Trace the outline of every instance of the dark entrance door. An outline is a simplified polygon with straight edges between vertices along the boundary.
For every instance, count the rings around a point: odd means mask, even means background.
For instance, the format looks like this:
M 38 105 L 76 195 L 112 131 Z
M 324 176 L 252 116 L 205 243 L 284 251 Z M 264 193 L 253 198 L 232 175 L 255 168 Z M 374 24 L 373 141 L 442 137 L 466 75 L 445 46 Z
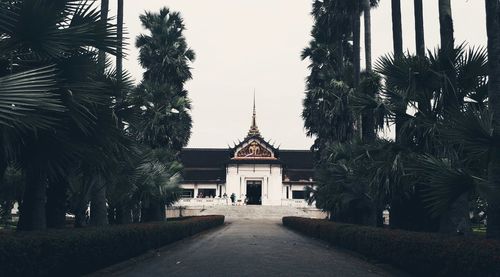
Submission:
M 247 195 L 246 193 L 247 201 L 247 205 L 261 205 L 262 203 L 261 199 L 262 193 L 262 182 L 260 181 L 247 181 Z

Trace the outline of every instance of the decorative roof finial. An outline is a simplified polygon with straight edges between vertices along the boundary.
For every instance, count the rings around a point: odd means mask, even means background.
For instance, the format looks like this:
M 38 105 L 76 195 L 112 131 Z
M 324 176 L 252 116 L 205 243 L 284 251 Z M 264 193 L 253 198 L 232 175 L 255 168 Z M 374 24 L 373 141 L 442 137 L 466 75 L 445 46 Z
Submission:
M 260 134 L 259 130 L 257 126 L 256 119 L 256 108 L 255 93 L 255 89 L 254 91 L 253 106 L 253 110 L 252 123 L 249 131 L 248 134 L 249 138 L 251 136 L 260 136 Z

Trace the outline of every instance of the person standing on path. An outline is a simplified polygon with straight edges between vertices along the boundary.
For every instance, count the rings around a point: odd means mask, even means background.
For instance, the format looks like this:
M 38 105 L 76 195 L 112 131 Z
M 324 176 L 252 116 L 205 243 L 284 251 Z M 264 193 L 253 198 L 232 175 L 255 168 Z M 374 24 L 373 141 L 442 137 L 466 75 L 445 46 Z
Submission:
M 235 203 L 236 197 L 235 193 L 232 193 L 230 197 L 231 199 L 232 204 L 234 207 Z

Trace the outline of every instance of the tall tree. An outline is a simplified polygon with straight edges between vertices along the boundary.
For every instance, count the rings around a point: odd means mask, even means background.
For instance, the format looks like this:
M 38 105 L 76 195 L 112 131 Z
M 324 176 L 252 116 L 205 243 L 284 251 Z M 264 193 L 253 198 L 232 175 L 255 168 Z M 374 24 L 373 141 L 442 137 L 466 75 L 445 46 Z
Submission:
M 141 23 L 148 30 L 150 34 L 142 34 L 136 38 L 136 45 L 140 50 L 139 59 L 141 64 L 145 69 L 143 80 L 131 97 L 131 102 L 136 107 L 141 109 L 141 114 L 144 120 L 133 126 L 135 134 L 140 142 L 150 149 L 151 153 L 157 158 L 145 163 L 144 168 L 154 169 L 160 167 L 165 168 L 159 175 L 164 178 L 154 178 L 155 174 L 146 177 L 143 183 L 146 191 L 143 195 L 143 221 L 157 221 L 165 219 L 165 204 L 175 182 L 167 182 L 168 179 L 175 180 L 175 159 L 178 153 L 188 142 L 191 132 L 190 101 L 184 88 L 184 83 L 191 78 L 190 63 L 195 60 L 195 52 L 189 48 L 183 33 L 185 27 L 182 18 L 178 12 L 172 12 L 167 8 L 163 8 L 157 13 L 148 12 L 140 16 Z
M 123 36 L 123 30 L 124 26 L 123 22 L 124 18 L 124 1 L 122 0 L 117 0 L 117 36 L 118 44 L 117 48 L 116 65 L 116 69 L 117 79 L 118 83 L 122 82 L 123 78 L 123 47 L 124 43 Z
M 393 46 L 394 54 L 396 58 L 399 58 L 403 56 L 403 40 L 402 33 L 401 10 L 401 0 L 391 0 L 392 18 L 393 40 Z
M 455 90 L 456 84 L 456 77 L 453 66 L 453 58 L 455 46 L 454 43 L 454 30 L 451 4 L 451 0 L 439 0 L 439 12 L 440 32 L 441 50 L 443 53 L 443 69 L 446 76 L 445 85 L 444 87 L 446 103 L 447 108 L 453 110 L 458 110 L 460 103 Z
M 315 136 L 316 140 L 312 148 L 319 153 L 329 141 L 347 141 L 351 139 L 354 131 L 352 113 L 348 107 L 348 99 L 353 83 L 353 61 L 352 44 L 347 42 L 352 38 L 353 9 L 352 1 L 328 1 L 316 0 L 313 4 L 313 12 L 314 24 L 311 33 L 313 38 L 307 47 L 302 51 L 302 59 L 310 59 L 310 73 L 307 79 L 307 87 L 306 96 L 303 102 L 304 108 L 302 114 L 304 125 L 309 136 Z M 331 113 L 335 108 L 337 113 Z
M 353 8 L 351 16 L 352 16 L 353 36 L 353 55 L 354 77 L 354 86 L 356 89 L 359 88 L 361 67 L 360 62 L 360 0 L 353 0 Z
M 372 70 L 372 49 L 371 28 L 371 5 L 370 0 L 362 0 L 363 11 L 364 17 L 363 15 L 364 21 L 364 28 L 365 50 L 365 61 L 366 71 L 371 72 Z
M 101 182 L 93 182 L 92 186 L 90 203 L 91 215 L 90 224 L 94 226 L 103 226 L 108 224 L 108 220 L 106 202 L 106 186 Z M 101 21 L 103 25 L 107 24 L 108 19 L 109 7 L 109 0 L 101 0 Z M 103 50 L 99 51 L 98 62 L 103 74 L 106 67 L 106 54 Z M 102 179 L 97 178 L 98 181 Z
M 61 1 L 38 0 L 38 1 L 15 1 L 1 2 L 2 10 L 9 10 L 9 14 L 1 13 L 2 20 L 10 23 L 7 28 L 1 28 L 1 43 L 0 58 L 9 57 L 12 61 L 5 69 L 2 64 L 2 102 L 11 104 L 6 114 L 2 108 L 2 125 L 9 128 L 1 128 L 2 148 L 8 150 L 7 161 L 16 161 L 16 165 L 22 169 L 25 176 L 25 189 L 21 203 L 18 230 L 37 230 L 46 228 L 46 208 L 54 207 L 58 209 L 65 196 L 64 182 L 55 181 L 61 176 L 67 177 L 65 173 L 74 162 L 90 156 L 89 149 L 97 149 L 103 145 L 90 145 L 97 123 L 101 121 L 101 115 L 111 118 L 111 113 L 106 105 L 108 98 L 107 91 L 99 80 L 96 58 L 98 48 L 114 55 L 116 47 L 116 38 L 113 29 L 107 24 L 102 24 L 98 8 L 91 3 L 76 2 L 71 0 Z M 51 190 L 55 188 L 64 188 L 56 193 L 49 193 L 49 197 L 59 199 L 47 207 L 47 187 Z M 14 118 L 14 124 L 5 124 L 11 115 L 25 118 L 21 120 Z M 32 111 L 37 111 L 36 115 L 24 116 Z M 21 128 L 22 120 L 27 123 Z M 102 114 L 96 111 L 108 111 Z M 48 99 L 56 100 L 53 104 Z
M 424 21 L 423 14 L 423 0 L 414 0 L 414 8 L 415 28 L 415 32 L 416 52 L 418 57 L 425 57 L 426 53 L 425 42 Z M 426 113 L 430 112 L 430 104 L 431 106 L 430 100 L 431 96 L 427 95 L 428 97 L 423 98 L 418 101 L 418 107 L 421 112 Z
M 90 225 L 95 226 L 103 226 L 108 224 L 108 218 L 107 209 L 106 202 L 107 204 L 106 195 L 106 185 L 103 179 L 99 176 L 95 176 L 92 185 L 92 189 L 90 203 Z
M 107 23 L 102 20 L 108 20 L 109 6 L 109 0 L 101 0 L 101 6 L 100 10 L 101 18 L 101 23 L 104 27 L 105 25 Z M 105 67 L 106 61 L 106 52 L 102 50 L 100 50 L 98 56 L 98 62 L 101 67 L 103 72 Z
M 365 53 L 366 78 L 364 79 L 369 79 L 372 73 L 372 60 L 371 25 L 371 4 L 370 0 L 362 0 L 364 24 Z M 374 119 L 373 112 L 367 111 L 363 111 L 361 117 L 361 138 L 364 143 L 370 143 L 374 141 L 376 137 L 375 130 L 375 123 Z M 368 86 L 364 93 L 371 97 L 375 96 L 376 92 L 371 90 L 374 87 Z
M 403 57 L 403 39 L 402 32 L 401 9 L 401 0 L 391 0 L 392 20 L 393 47 L 395 61 Z M 406 108 L 403 106 L 402 110 L 395 112 L 395 141 L 399 143 L 403 143 L 402 124 L 403 126 L 403 116 L 406 112 Z
M 452 52 L 454 48 L 454 31 L 452 14 L 451 5 L 451 0 L 439 0 L 439 13 L 440 31 L 441 47 L 443 51 Z
M 424 28 L 423 7 L 423 0 L 414 0 L 414 7 L 415 27 L 416 49 L 417 55 L 421 57 L 425 56 L 425 37 Z
M 443 117 L 448 118 L 461 109 L 465 99 L 461 96 L 457 86 L 457 72 L 455 66 L 456 53 L 454 39 L 454 30 L 451 3 L 451 0 L 439 0 L 439 13 L 441 49 L 440 57 L 442 60 L 442 71 L 445 77 L 442 84 L 443 100 L 441 107 L 444 111 Z M 464 193 L 460 198 L 456 199 L 447 212 L 441 216 L 441 222 L 440 231 L 449 233 L 456 230 L 456 218 L 467 218 L 469 204 L 468 197 L 468 193 Z M 461 161 L 454 159 L 453 163 L 460 163 Z
M 65 176 L 59 176 L 55 178 L 50 178 L 47 190 L 46 216 L 47 220 L 47 228 L 64 228 L 66 223 L 66 194 L 69 186 L 69 182 Z
M 487 30 L 488 37 L 489 75 L 489 86 L 488 90 L 489 106 L 492 115 L 493 137 L 494 142 L 500 141 L 500 3 L 496 0 L 485 0 L 486 6 Z M 490 186 L 496 190 L 495 193 L 490 194 L 488 199 L 488 207 L 487 218 L 488 222 L 487 231 L 487 236 L 490 238 L 500 239 L 500 193 L 497 192 L 500 190 L 500 148 L 496 142 L 491 146 L 489 157 L 488 172 L 488 178 Z
M 139 17 L 144 28 L 151 32 L 151 35 L 138 35 L 135 46 L 139 48 L 139 60 L 141 64 L 145 69 L 144 75 L 144 80 L 148 80 L 162 83 L 163 82 L 177 86 L 178 88 L 183 86 L 184 82 L 192 78 L 190 70 L 189 63 L 195 59 L 195 54 L 193 50 L 188 47 L 183 33 L 185 26 L 181 15 L 177 12 L 171 12 L 168 8 L 164 8 L 158 13 L 153 13 L 147 12 Z

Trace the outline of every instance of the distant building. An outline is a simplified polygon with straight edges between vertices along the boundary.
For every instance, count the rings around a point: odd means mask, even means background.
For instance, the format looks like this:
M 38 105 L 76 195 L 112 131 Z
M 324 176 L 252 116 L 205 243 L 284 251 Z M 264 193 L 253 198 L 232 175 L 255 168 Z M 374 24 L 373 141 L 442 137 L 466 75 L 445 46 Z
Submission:
M 237 205 L 247 204 L 248 205 L 307 206 L 305 199 L 307 186 L 314 186 L 313 153 L 308 150 L 282 150 L 273 146 L 262 137 L 256 123 L 255 102 L 251 127 L 245 139 L 233 147 L 226 149 L 214 149 L 184 148 L 181 153 L 181 159 L 184 166 L 183 181 L 181 185 L 183 192 L 183 199 L 176 205 L 191 206 L 226 204 L 231 203 L 231 194 L 235 195 Z

